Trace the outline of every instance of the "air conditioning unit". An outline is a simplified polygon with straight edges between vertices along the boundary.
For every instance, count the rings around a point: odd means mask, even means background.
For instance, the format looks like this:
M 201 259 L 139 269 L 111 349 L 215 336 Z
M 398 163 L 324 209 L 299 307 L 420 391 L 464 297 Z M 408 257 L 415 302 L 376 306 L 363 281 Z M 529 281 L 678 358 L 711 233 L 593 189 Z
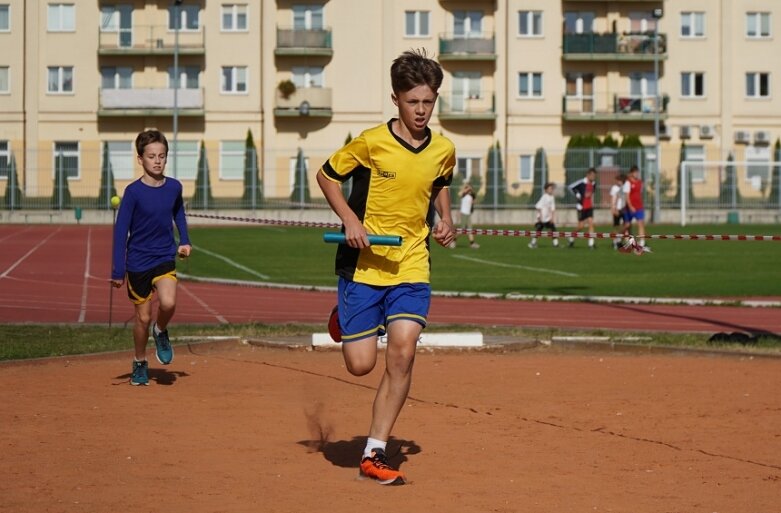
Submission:
M 699 128 L 699 135 L 700 139 L 712 139 L 715 135 L 715 126 L 711 125 L 701 125 Z
M 767 131 L 756 131 L 754 134 L 754 145 L 764 145 L 770 143 L 770 133 Z
M 751 135 L 749 131 L 736 131 L 734 135 L 735 141 L 737 143 L 745 144 L 749 144 L 750 143 Z
M 687 139 L 691 137 L 691 130 L 690 126 L 686 125 L 683 125 L 679 127 L 679 138 L 682 139 Z

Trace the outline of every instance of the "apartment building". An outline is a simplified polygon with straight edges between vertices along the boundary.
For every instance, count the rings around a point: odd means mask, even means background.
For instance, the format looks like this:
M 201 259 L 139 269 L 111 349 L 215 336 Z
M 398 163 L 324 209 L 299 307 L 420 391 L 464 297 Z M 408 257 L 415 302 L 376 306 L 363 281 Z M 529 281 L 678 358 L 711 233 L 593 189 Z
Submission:
M 257 173 L 265 199 L 289 199 L 298 174 L 305 172 L 311 185 L 321 163 L 351 136 L 394 115 L 388 72 L 392 60 L 405 49 L 424 48 L 441 62 L 446 74 L 431 127 L 456 142 L 460 179 L 479 177 L 485 189 L 490 152 L 503 161 L 503 186 L 510 197 L 522 197 L 540 186 L 533 170 L 541 148 L 546 153 L 546 180 L 565 183 L 565 148 L 572 137 L 593 134 L 618 140 L 637 135 L 643 144 L 644 175 L 651 177 L 659 167 L 663 177 L 675 181 L 681 156 L 691 161 L 749 160 L 759 164 L 740 170 L 747 194 L 760 194 L 755 184 L 768 184 L 774 143 L 781 134 L 781 44 L 781 3 L 776 0 L 401 0 L 181 0 L 41 0 L 0 0 L 0 194 L 12 180 L 11 161 L 25 197 L 49 197 L 55 185 L 56 170 L 62 168 L 74 195 L 97 195 L 104 160 L 109 159 L 118 190 L 139 174 L 131 142 L 139 131 L 152 127 L 165 131 L 171 144 L 168 172 L 183 181 L 186 195 L 194 195 L 198 161 L 205 156 L 213 196 L 238 202 L 245 190 L 244 151 L 249 132 L 259 153 Z M 704 166 L 694 182 L 704 189 L 715 187 Z M 594 162 L 596 167 L 615 168 L 609 152 Z

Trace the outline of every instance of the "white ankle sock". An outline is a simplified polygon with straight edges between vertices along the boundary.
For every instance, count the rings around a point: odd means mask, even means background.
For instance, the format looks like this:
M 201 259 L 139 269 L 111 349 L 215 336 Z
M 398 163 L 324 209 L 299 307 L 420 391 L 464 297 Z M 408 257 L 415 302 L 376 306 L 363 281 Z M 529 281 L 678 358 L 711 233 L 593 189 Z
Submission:
M 370 457 L 372 449 L 381 449 L 385 452 L 387 441 L 383 441 L 369 437 L 367 439 L 366 448 L 365 446 L 363 457 Z
M 155 335 L 159 335 L 160 334 L 162 330 L 160 330 L 156 322 L 155 322 L 153 326 L 153 331 Z

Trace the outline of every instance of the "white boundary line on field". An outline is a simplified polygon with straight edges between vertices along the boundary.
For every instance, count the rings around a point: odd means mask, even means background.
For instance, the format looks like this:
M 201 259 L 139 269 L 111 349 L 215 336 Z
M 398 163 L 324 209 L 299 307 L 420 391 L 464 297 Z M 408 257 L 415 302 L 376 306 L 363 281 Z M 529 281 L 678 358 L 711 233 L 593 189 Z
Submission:
M 206 249 L 199 246 L 193 246 L 193 249 L 223 261 L 234 267 L 250 274 L 257 277 L 265 280 L 270 278 L 270 276 L 264 274 L 256 271 L 234 261 L 218 253 L 210 251 Z
M 514 293 L 469 292 L 447 291 L 434 291 L 431 295 L 440 297 L 461 298 L 502 299 L 520 301 L 546 301 L 641 304 L 677 305 L 694 306 L 737 306 L 757 308 L 781 308 L 781 301 L 773 300 L 682 298 L 662 298 L 619 296 L 585 296 L 537 295 Z M 264 288 L 271 288 L 323 292 L 334 292 L 338 289 L 334 286 L 323 286 L 288 284 L 242 280 L 197 277 L 178 272 L 176 277 L 193 282 Z
M 451 255 L 452 257 L 493 266 L 499 267 L 520 269 L 544 273 L 549 273 L 569 277 L 579 277 L 578 274 L 557 270 L 520 265 L 516 264 L 510 264 L 488 260 L 471 257 L 463 255 Z

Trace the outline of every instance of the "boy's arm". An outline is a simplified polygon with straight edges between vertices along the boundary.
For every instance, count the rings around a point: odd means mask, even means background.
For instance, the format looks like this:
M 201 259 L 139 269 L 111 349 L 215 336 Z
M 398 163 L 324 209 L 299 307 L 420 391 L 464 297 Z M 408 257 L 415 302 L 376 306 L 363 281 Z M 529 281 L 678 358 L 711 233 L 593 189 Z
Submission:
M 434 196 L 433 201 L 434 206 L 440 218 L 435 227 L 432 234 L 435 240 L 441 245 L 446 247 L 454 241 L 455 235 L 451 211 L 450 195 L 447 188 L 434 188 L 432 192 Z
M 334 212 L 341 220 L 344 226 L 344 231 L 347 245 L 354 248 L 365 248 L 370 246 L 365 228 L 354 212 L 352 211 L 344 197 L 340 184 L 327 178 L 321 168 L 316 177 L 319 185 L 327 201 Z
M 186 257 L 190 255 L 192 249 L 188 231 L 186 216 L 181 190 L 179 196 L 176 201 L 174 215 L 174 220 L 179 236 L 179 245 L 177 249 L 177 254 L 181 257 Z

